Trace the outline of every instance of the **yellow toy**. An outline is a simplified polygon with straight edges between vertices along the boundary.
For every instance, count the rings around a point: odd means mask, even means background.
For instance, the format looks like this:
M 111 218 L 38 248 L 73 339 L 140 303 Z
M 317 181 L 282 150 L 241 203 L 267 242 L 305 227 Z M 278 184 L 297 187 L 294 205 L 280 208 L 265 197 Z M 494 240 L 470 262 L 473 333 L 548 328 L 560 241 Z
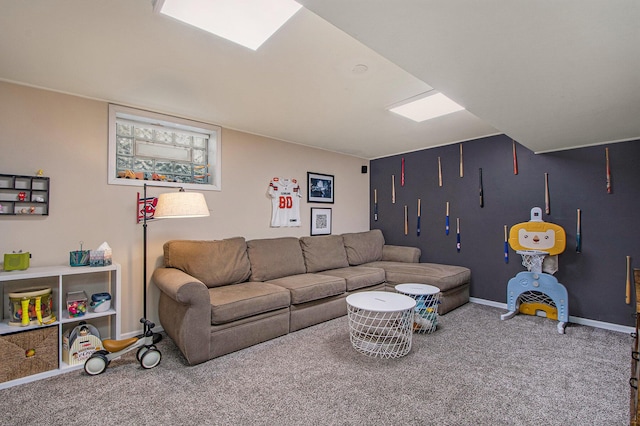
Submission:
M 537 302 L 521 302 L 519 309 L 520 313 L 536 316 L 540 312 L 544 312 L 546 317 L 553 320 L 558 320 L 557 308 L 545 303 Z
M 502 320 L 510 319 L 519 312 L 530 315 L 535 315 L 540 312 L 544 312 L 547 318 L 559 320 L 557 328 L 559 333 L 563 335 L 568 319 L 568 295 L 565 287 L 561 284 L 551 275 L 557 271 L 557 255 L 563 252 L 566 247 L 566 235 L 563 227 L 542 221 L 542 210 L 538 207 L 534 207 L 531 211 L 531 221 L 517 224 L 512 227 L 509 233 L 508 245 L 524 258 L 522 263 L 528 271 L 519 273 L 509 281 L 507 291 L 507 303 L 508 313 L 501 315 Z
M 549 255 L 556 255 L 562 253 L 566 247 L 566 235 L 564 229 L 558 225 L 542 221 L 541 216 L 541 208 L 532 208 L 531 221 L 517 224 L 511 227 L 509 234 L 509 244 L 515 251 L 536 250 L 545 251 Z
M 14 326 L 20 326 L 41 325 L 53 323 L 56 319 L 53 309 L 53 298 L 51 288 L 39 288 L 37 289 L 28 289 L 24 291 L 8 293 L 10 305 L 9 306 L 10 314 L 9 325 Z

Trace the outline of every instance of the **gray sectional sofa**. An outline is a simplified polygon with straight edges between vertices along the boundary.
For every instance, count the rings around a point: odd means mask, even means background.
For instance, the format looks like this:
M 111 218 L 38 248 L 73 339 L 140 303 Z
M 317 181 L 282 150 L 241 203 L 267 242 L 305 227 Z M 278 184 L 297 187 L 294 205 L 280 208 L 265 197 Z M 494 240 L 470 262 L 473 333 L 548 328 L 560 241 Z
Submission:
M 245 241 L 242 237 L 216 241 L 172 240 L 164 244 L 164 266 L 154 270 L 152 280 L 160 290 L 159 320 L 167 335 L 176 343 L 190 365 L 197 364 L 318 323 L 346 315 L 346 296 L 357 291 L 382 290 L 394 291 L 394 284 L 409 282 L 430 284 L 439 287 L 442 293 L 439 313 L 443 314 L 467 302 L 469 298 L 470 269 L 458 266 L 419 263 L 420 249 L 412 247 L 386 245 L 381 230 L 366 232 L 296 238 L 288 237 Z

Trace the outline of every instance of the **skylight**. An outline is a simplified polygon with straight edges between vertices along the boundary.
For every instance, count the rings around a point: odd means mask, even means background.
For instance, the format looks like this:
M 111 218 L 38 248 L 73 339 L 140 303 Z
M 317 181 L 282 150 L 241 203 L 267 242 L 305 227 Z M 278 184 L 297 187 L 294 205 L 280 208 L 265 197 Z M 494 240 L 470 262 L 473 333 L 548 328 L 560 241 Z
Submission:
M 209 32 L 251 49 L 256 50 L 288 20 L 300 9 L 301 5 L 292 0 L 155 0 L 154 11 L 158 12 Z
M 417 122 L 421 122 L 465 109 L 441 93 L 438 93 L 433 95 L 421 98 L 411 102 L 395 107 L 390 108 L 389 111 L 396 113 Z

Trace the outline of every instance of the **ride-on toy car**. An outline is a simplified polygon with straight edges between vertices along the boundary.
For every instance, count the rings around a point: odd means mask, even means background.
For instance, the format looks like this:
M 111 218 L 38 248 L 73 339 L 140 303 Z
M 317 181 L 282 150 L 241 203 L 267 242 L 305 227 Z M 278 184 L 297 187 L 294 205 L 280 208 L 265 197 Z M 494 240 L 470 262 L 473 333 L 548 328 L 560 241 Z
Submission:
M 138 348 L 136 356 L 142 367 L 146 369 L 150 369 L 155 367 L 161 362 L 161 353 L 153 343 L 153 332 L 152 330 L 156 325 L 152 322 L 143 318 L 139 320 L 144 326 L 144 331 L 142 337 L 133 337 L 128 339 L 118 340 L 106 339 L 102 342 L 104 349 L 94 352 L 86 361 L 84 365 L 85 372 L 90 375 L 97 375 L 103 373 L 111 361 L 118 358 L 128 352 Z

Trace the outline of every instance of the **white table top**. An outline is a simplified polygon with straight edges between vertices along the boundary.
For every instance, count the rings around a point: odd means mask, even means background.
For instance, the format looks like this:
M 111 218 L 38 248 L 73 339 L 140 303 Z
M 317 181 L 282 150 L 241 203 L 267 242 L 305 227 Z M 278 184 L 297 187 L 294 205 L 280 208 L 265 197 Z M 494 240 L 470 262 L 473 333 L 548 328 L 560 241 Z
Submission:
M 383 291 L 366 291 L 349 295 L 346 299 L 346 302 L 351 306 L 357 308 L 375 312 L 394 312 L 412 309 L 416 306 L 416 302 L 413 298 L 401 294 Z
M 406 283 L 404 284 L 399 284 L 395 286 L 395 289 L 400 292 L 405 294 L 416 295 L 431 295 L 439 293 L 440 289 L 435 286 L 425 284 L 413 283 Z

